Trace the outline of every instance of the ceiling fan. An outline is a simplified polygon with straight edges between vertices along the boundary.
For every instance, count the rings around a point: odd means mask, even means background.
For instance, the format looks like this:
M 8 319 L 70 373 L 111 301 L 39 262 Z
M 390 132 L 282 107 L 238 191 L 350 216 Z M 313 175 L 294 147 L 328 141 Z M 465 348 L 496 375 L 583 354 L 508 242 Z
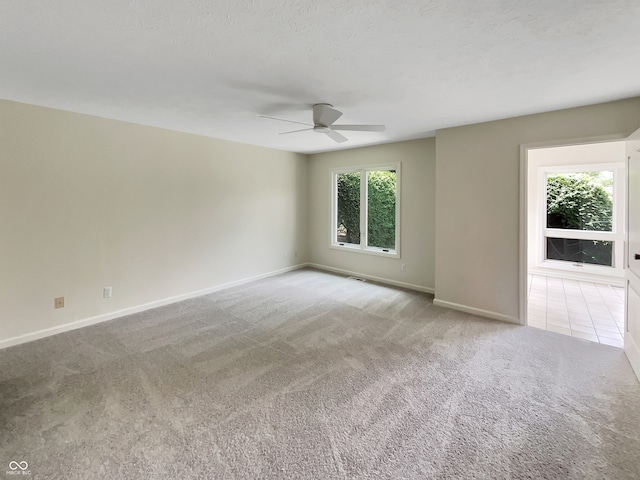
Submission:
M 337 131 L 357 131 L 382 132 L 386 129 L 384 125 L 334 125 L 335 121 L 342 116 L 342 112 L 335 109 L 329 104 L 323 103 L 313 105 L 313 124 L 311 124 L 261 115 L 261 117 L 276 120 L 305 125 L 309 127 L 304 129 L 284 132 L 279 134 L 287 134 L 313 130 L 314 132 L 325 134 L 338 143 L 346 142 L 347 138 Z

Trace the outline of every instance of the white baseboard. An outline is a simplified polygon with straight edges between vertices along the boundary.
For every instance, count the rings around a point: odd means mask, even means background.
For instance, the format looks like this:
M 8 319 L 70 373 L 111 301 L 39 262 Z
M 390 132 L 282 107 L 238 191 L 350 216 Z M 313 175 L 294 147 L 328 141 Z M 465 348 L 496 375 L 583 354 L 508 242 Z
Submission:
M 2 349 L 65 332 L 115 319 L 121 317 L 141 312 L 147 310 L 193 298 L 219 291 L 269 277 L 306 267 L 309 265 L 305 263 L 250 277 L 200 290 L 179 295 L 139 305 L 108 313 L 79 320 L 53 327 L 36 331 L 2 340 L 0 340 L 0 349 Z
M 517 317 L 513 317 L 495 312 L 468 306 L 452 302 L 436 299 L 434 299 L 433 304 L 439 306 L 444 307 L 480 316 L 505 322 L 514 324 L 521 325 L 521 321 Z
M 399 287 L 431 294 L 435 292 L 434 288 L 417 285 L 384 278 L 370 275 L 362 274 L 363 273 L 341 269 L 319 264 L 309 263 L 306 266 L 343 275 L 355 276 L 380 283 Z
M 624 337 L 624 350 L 629 361 L 639 381 L 640 381 L 640 348 L 631 335 L 630 332 L 626 331 Z

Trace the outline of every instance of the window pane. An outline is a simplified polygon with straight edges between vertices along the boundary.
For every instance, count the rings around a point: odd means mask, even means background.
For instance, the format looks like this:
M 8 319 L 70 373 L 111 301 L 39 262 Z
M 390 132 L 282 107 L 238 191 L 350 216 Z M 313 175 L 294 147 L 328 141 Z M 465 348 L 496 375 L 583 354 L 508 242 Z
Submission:
M 360 244 L 360 172 L 352 172 L 337 174 L 337 225 L 336 242 L 346 244 Z
M 385 170 L 381 171 L 371 171 L 367 173 L 368 200 L 367 221 L 367 230 L 368 246 L 391 250 L 395 249 L 396 215 L 396 172 L 393 170 Z
M 612 231 L 613 203 L 613 171 L 596 171 L 590 172 L 559 174 L 551 174 L 547 176 L 547 228 L 555 228 L 600 231 Z
M 613 266 L 612 259 L 614 242 L 608 241 L 584 240 L 560 238 L 553 238 L 547 237 L 547 259 L 560 260 L 576 263 L 585 263 L 598 265 Z

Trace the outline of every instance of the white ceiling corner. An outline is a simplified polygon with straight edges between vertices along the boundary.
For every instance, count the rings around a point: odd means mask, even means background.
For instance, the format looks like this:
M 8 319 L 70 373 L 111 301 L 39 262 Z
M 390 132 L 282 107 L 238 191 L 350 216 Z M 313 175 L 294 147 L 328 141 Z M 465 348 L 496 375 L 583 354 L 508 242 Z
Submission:
M 112 0 L 108 2 L 7 0 L 0 3 L 0 98 L 172 129 L 289 151 L 309 153 L 430 136 L 435 129 L 640 95 L 640 65 L 632 60 L 640 45 L 640 3 L 636 0 L 537 0 L 430 0 L 375 0 L 364 2 L 293 0 L 234 0 L 177 2 L 169 0 Z M 388 127 L 385 133 L 348 132 L 349 141 L 338 145 L 325 136 L 309 132 L 280 136 L 291 125 L 259 117 L 263 114 L 309 123 L 312 104 L 327 102 L 344 113 L 339 123 L 382 123 Z

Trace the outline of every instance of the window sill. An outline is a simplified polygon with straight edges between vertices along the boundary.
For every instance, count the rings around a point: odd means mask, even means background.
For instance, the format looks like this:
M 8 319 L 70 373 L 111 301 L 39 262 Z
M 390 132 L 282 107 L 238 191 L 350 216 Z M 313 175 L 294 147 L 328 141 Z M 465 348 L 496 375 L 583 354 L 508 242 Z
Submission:
M 549 260 L 545 260 L 537 264 L 537 267 L 541 269 L 548 269 L 552 270 L 587 274 L 592 275 L 599 275 L 613 277 L 624 277 L 624 271 L 625 270 L 609 266 L 590 264 L 583 263 L 581 264 L 577 264 L 570 262 Z
M 382 249 L 373 248 L 369 247 L 363 248 L 358 245 L 354 245 L 333 243 L 329 246 L 332 249 L 356 253 L 372 255 L 398 259 L 400 258 L 400 254 L 398 250 L 390 250 L 386 251 Z

